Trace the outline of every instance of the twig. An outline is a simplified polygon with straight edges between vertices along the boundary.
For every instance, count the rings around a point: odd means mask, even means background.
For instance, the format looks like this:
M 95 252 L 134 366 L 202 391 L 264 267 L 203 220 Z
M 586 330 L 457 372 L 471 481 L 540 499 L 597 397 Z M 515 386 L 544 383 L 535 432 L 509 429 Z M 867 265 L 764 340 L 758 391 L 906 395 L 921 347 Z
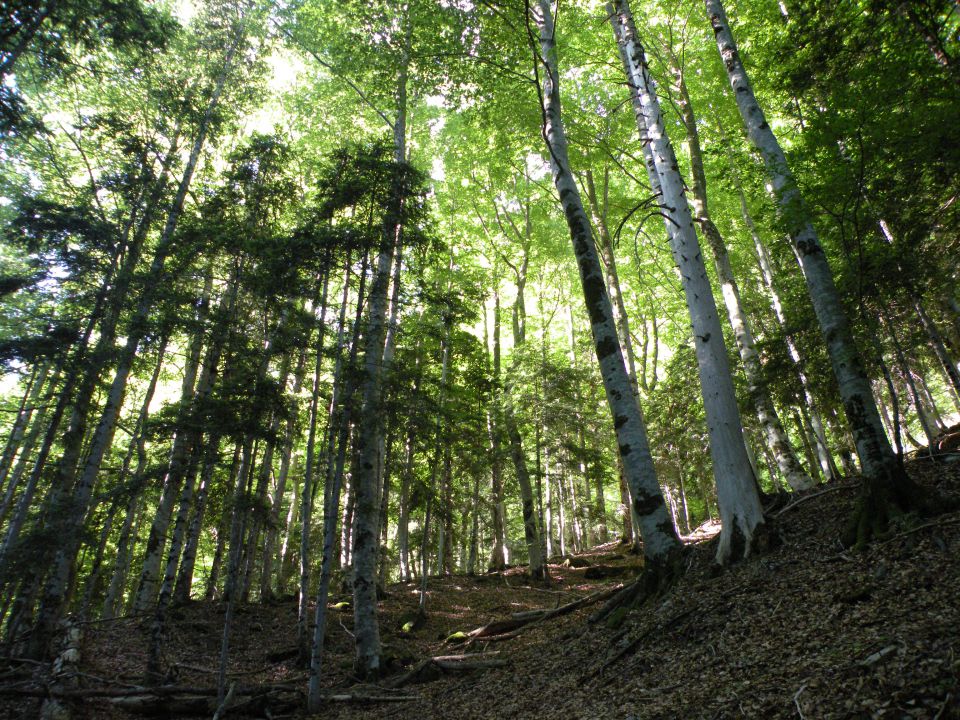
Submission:
M 15 657 L 0 657 L 0 662 L 21 663 L 29 664 L 37 666 L 42 666 L 49 665 L 49 663 L 35 660 L 27 658 Z
M 900 533 L 878 544 L 880 545 L 884 545 L 906 536 L 931 527 L 940 527 L 953 524 L 960 522 L 960 517 L 957 517 L 941 521 L 935 521 L 923 524 Z
M 940 720 L 940 719 L 953 697 L 952 693 L 948 693 L 942 705 L 932 720 Z
M 337 619 L 341 627 L 348 636 L 355 639 L 355 635 L 349 630 L 346 627 L 341 620 Z
M 236 689 L 236 681 L 232 682 L 222 703 L 219 705 L 214 714 L 212 720 L 219 720 L 226 712 L 233 699 Z
M 793 696 L 793 701 L 796 708 L 799 716 L 801 720 L 805 720 L 805 717 L 802 711 L 799 701 L 799 697 L 806 688 L 807 684 L 805 682 Z
M 88 619 L 73 621 L 77 625 L 85 625 L 102 624 L 132 619 L 142 619 L 148 617 L 150 613 L 132 613 L 127 615 L 115 616 L 110 618 Z
M 778 518 L 795 507 L 807 501 L 826 494 L 840 490 L 854 488 L 859 483 L 849 483 L 828 488 L 805 496 L 789 504 L 776 513 L 773 517 Z

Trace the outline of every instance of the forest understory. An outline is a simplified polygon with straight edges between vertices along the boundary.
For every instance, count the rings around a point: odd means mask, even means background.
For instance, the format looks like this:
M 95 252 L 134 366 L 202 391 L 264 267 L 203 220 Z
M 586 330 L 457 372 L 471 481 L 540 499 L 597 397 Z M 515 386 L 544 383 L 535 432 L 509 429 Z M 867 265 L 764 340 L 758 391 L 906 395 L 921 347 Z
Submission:
M 613 541 L 577 556 L 551 558 L 549 585 L 531 584 L 523 566 L 501 574 L 430 578 L 426 623 L 411 633 L 403 630 L 417 610 L 418 584 L 391 584 L 378 606 L 388 672 L 378 684 L 356 682 L 352 675 L 354 645 L 349 594 L 334 593 L 328 617 L 325 693 L 330 697 L 318 718 L 644 718 L 950 718 L 960 716 L 960 607 L 955 598 L 960 579 L 960 511 L 929 518 L 904 517 L 886 536 L 860 552 L 844 550 L 838 540 L 855 504 L 860 482 L 846 478 L 792 496 L 780 507 L 767 509 L 780 540 L 778 547 L 718 574 L 714 560 L 716 529 L 704 528 L 690 537 L 685 573 L 667 592 L 628 611 L 590 622 L 601 604 L 590 597 L 630 582 L 642 560 Z M 153 692 L 140 687 L 150 629 L 148 618 L 132 617 L 83 625 L 77 668 L 52 679 L 49 666 L 3 659 L 0 717 L 36 718 L 44 695 L 61 692 L 74 718 L 209 717 L 217 709 L 215 681 L 224 606 L 193 601 L 172 611 L 164 660 L 168 683 Z M 305 672 L 295 664 L 296 599 L 288 598 L 238 607 L 229 674 L 235 695 L 223 715 L 260 718 L 303 717 Z M 960 464 L 954 454 L 947 462 L 916 459 L 907 464 L 911 477 L 945 498 L 960 498 Z M 589 597 L 584 607 L 509 629 L 527 611 L 556 608 Z
M 960 0 L 482 0 L 3 0 L 0 21 L 0 719 L 81 720 L 135 718 L 659 718 L 960 719 L 960 163 Z

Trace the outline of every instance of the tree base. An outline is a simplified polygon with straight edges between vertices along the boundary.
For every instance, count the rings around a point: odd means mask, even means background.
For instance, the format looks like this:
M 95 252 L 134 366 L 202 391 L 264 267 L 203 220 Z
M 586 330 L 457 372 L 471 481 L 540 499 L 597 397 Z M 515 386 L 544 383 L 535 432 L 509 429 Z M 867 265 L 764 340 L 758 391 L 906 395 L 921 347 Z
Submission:
M 667 558 L 659 562 L 647 561 L 639 577 L 632 583 L 624 587 L 612 597 L 597 611 L 588 620 L 593 623 L 600 622 L 622 608 L 628 611 L 642 604 L 649 599 L 661 596 L 685 573 L 684 560 L 687 553 L 686 548 L 678 548 L 668 554 Z M 626 613 L 619 613 L 621 622 Z
M 899 465 L 878 478 L 864 478 L 862 489 L 855 509 L 841 537 L 841 542 L 845 547 L 861 550 L 873 540 L 887 536 L 891 530 L 891 526 L 900 523 L 908 515 L 927 517 L 955 509 L 958 503 L 945 498 L 938 493 L 918 486 Z

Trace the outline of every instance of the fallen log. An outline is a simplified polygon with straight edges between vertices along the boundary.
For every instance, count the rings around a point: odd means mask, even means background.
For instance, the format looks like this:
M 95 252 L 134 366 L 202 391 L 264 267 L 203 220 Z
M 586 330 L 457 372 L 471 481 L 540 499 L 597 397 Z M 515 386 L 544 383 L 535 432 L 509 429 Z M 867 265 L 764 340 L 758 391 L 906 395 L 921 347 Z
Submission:
M 602 579 L 623 576 L 636 569 L 634 567 L 626 566 L 600 565 L 596 565 L 587 568 L 584 574 L 584 579 Z
M 431 659 L 435 661 L 465 661 L 499 655 L 500 651 L 487 651 L 486 652 L 459 654 L 455 655 L 435 656 Z
M 507 639 L 516 636 L 527 625 L 564 615 L 586 606 L 602 601 L 616 594 L 622 590 L 622 584 L 600 591 L 555 608 L 531 610 L 514 613 L 510 620 L 499 620 L 480 627 L 468 633 L 468 644 L 478 640 L 488 641 L 491 637 L 496 636 L 500 639 Z
M 421 697 L 414 695 L 374 696 L 348 694 L 328 695 L 323 700 L 330 702 L 376 703 L 402 702 L 418 700 Z
M 499 653 L 493 652 L 431 657 L 420 662 L 410 670 L 388 682 L 385 687 L 395 688 L 414 683 L 425 683 L 438 679 L 445 673 L 462 673 L 504 667 L 508 665 L 506 660 L 488 657 Z
M 51 696 L 68 699 L 111 698 L 138 697 L 151 696 L 161 698 L 184 696 L 216 697 L 219 690 L 215 687 L 195 687 L 168 685 L 166 686 L 123 688 L 88 688 L 72 690 L 66 690 L 55 687 L 41 687 L 35 686 L 31 688 L 0 687 L 0 695 L 47 697 Z M 238 687 L 234 694 L 240 696 L 252 696 L 284 691 L 293 692 L 301 690 L 301 685 L 287 683 Z

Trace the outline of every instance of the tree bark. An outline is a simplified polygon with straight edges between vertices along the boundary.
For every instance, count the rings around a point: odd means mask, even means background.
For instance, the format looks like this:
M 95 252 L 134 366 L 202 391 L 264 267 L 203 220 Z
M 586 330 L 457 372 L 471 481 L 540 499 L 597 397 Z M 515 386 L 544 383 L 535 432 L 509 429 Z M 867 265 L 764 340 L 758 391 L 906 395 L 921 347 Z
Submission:
M 683 68 L 671 49 L 667 49 L 677 92 L 690 155 L 692 182 L 692 200 L 694 215 L 712 252 L 725 305 L 747 381 L 747 390 L 779 470 L 793 491 L 808 489 L 813 483 L 796 456 L 771 398 L 764 376 L 749 320 L 742 306 L 738 284 L 734 275 L 726 245 L 720 232 L 710 216 L 707 184 L 696 117 L 683 75 Z
M 667 132 L 654 85 L 627 1 L 615 0 L 608 9 L 633 99 L 638 129 L 645 143 L 649 144 L 662 194 L 662 209 L 671 222 L 670 243 L 674 261 L 678 267 L 691 322 L 722 524 L 716 558 L 721 565 L 749 555 L 756 543 L 764 541 L 764 520 L 755 478 L 745 448 L 742 427 L 721 327 L 675 155 Z
M 533 14 L 540 31 L 540 44 L 537 70 L 542 72 L 543 136 L 549 152 L 552 174 L 569 228 L 579 270 L 597 358 L 616 432 L 619 447 L 644 543 L 644 553 L 651 568 L 665 565 L 680 546 L 658 484 L 640 408 L 632 392 L 614 322 L 611 304 L 589 222 L 569 163 L 566 137 L 561 118 L 558 69 L 553 18 L 548 0 L 539 0 Z
M 864 476 L 866 497 L 860 513 L 858 539 L 862 541 L 870 533 L 863 521 L 890 497 L 900 504 L 910 504 L 906 494 L 907 480 L 886 437 L 850 327 L 826 257 L 784 153 L 756 98 L 740 57 L 721 0 L 705 0 L 705 4 L 736 101 L 751 141 L 760 153 L 770 181 L 778 212 L 787 229 L 791 244 L 801 266 L 816 316 L 825 340 L 847 419 L 851 427 Z

